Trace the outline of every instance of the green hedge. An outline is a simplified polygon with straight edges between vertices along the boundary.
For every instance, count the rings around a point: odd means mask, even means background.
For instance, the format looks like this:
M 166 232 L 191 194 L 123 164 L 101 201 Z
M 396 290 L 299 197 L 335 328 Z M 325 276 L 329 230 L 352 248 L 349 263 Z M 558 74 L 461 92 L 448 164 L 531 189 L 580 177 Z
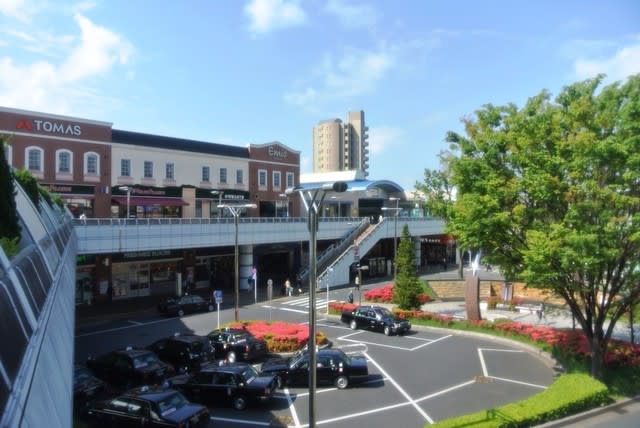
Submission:
M 606 385 L 585 374 L 566 374 L 561 376 L 546 390 L 523 401 L 509 404 L 501 407 L 446 420 L 424 427 L 435 428 L 455 427 L 478 428 L 498 428 L 527 427 L 562 418 L 579 412 L 610 403 L 611 401 Z

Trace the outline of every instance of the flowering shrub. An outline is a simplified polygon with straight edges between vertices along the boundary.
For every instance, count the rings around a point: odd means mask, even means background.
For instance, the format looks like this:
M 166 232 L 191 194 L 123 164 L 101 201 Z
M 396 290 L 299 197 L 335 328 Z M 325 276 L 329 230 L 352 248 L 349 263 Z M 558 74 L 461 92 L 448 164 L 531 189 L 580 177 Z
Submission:
M 393 298 L 394 284 L 388 284 L 382 287 L 372 289 L 364 292 L 363 296 L 366 301 L 380 303 L 393 303 Z M 418 295 L 419 304 L 423 304 L 428 302 L 432 299 L 426 294 L 422 293 Z
M 230 328 L 238 328 L 245 329 L 257 338 L 262 339 L 266 341 L 269 352 L 290 352 L 299 349 L 307 343 L 309 335 L 309 329 L 307 325 L 290 323 L 279 321 L 270 322 L 266 321 L 257 320 L 255 321 L 246 321 L 232 322 L 226 326 Z M 324 333 L 316 331 L 316 343 L 319 345 L 325 344 L 328 340 Z

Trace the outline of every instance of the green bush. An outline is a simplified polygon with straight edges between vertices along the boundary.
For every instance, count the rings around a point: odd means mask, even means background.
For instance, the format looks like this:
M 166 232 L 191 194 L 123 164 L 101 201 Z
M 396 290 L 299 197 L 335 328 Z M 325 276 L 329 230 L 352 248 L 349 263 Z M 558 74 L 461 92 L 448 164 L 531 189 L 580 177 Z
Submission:
M 492 409 L 442 421 L 431 425 L 425 425 L 431 428 L 463 427 L 472 428 L 498 428 L 527 427 L 562 418 L 588 409 L 607 404 L 612 401 L 606 386 L 588 375 L 575 373 L 562 375 L 546 390 L 525 400 Z

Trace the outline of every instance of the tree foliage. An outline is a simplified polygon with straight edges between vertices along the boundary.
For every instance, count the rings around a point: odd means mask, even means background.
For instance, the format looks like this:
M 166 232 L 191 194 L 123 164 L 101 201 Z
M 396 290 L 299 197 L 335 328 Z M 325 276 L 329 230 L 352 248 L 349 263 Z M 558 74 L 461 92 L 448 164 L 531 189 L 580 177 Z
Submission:
M 23 168 L 15 171 L 14 176 L 36 208 L 39 209 L 40 193 L 39 185 L 36 178 L 26 169 Z
M 21 230 L 17 213 L 15 198 L 15 189 L 11 169 L 5 156 L 4 141 L 0 136 L 0 220 L 0 238 L 6 238 L 7 243 L 11 242 L 15 243 L 20 237 Z
M 401 309 L 416 309 L 420 307 L 419 295 L 423 292 L 422 283 L 417 276 L 416 263 L 413 245 L 407 223 L 403 227 L 400 241 L 395 259 L 395 263 L 397 271 L 396 273 L 394 290 L 393 295 L 393 301 Z
M 591 342 L 592 376 L 601 378 L 606 346 L 616 322 L 639 297 L 640 287 L 640 74 L 602 88 L 603 76 L 566 86 L 553 101 L 546 90 L 529 99 L 521 110 L 512 104 L 502 106 L 486 105 L 475 113 L 475 117 L 463 119 L 466 136 L 451 132 L 445 137 L 457 155 L 448 159 L 452 180 L 457 190 L 457 197 L 452 209 L 448 227 L 464 247 L 483 249 L 492 265 L 497 265 L 508 281 L 521 280 L 531 286 L 548 290 L 564 299 Z

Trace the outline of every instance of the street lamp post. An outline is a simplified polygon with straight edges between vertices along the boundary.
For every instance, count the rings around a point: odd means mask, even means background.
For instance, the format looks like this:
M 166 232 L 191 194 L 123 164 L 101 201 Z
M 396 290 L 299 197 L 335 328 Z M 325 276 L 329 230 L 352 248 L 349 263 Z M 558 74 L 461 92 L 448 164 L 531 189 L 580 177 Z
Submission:
M 234 218 L 235 234 L 235 288 L 234 320 L 237 322 L 239 319 L 239 254 L 238 235 L 240 210 L 247 208 L 256 208 L 255 204 L 221 204 L 217 206 L 219 210 L 226 208 L 230 211 Z
M 130 216 L 130 198 L 131 188 L 128 186 L 120 186 L 119 189 L 123 191 L 126 191 L 127 201 L 127 211 L 125 217 L 127 220 Z
M 396 260 L 397 252 L 397 221 L 400 209 L 399 206 L 399 202 L 400 198 L 394 197 L 390 197 L 389 200 L 396 202 L 396 208 L 387 207 L 383 207 L 382 210 L 387 211 L 395 211 L 394 222 L 394 258 L 393 262 L 394 268 L 394 279 L 395 279 L 397 272 Z
M 327 192 L 345 192 L 347 188 L 347 183 L 338 181 L 333 183 L 327 183 L 318 187 L 305 189 L 300 186 L 287 189 L 285 193 L 291 195 L 297 192 L 300 196 L 308 213 L 308 227 L 310 232 L 309 249 L 309 337 L 308 341 L 309 361 L 309 428 L 315 428 L 316 424 L 315 405 L 316 379 L 316 345 L 315 341 L 316 337 L 316 301 L 317 261 L 316 255 L 317 247 L 318 216 L 321 212 L 321 207 Z

